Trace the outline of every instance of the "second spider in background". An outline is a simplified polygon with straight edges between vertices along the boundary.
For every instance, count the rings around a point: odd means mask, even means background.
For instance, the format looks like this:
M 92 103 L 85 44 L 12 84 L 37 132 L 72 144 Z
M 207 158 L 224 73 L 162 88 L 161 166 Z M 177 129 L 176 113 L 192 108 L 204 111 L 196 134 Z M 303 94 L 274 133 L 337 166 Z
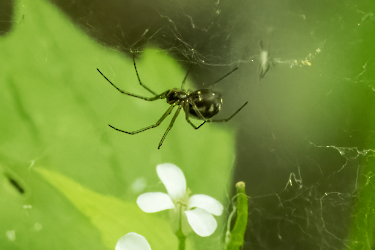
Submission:
M 259 79 L 263 78 L 269 69 L 270 68 L 271 62 L 269 59 L 269 54 L 267 50 L 264 50 L 264 49 L 262 41 L 260 41 L 260 49 L 261 49 L 260 53 L 260 57 L 259 74 Z
M 153 101 L 161 99 L 165 99 L 170 106 L 156 123 L 147 127 L 131 132 L 121 130 L 110 125 L 109 126 L 114 129 L 121 132 L 133 135 L 147 130 L 159 126 L 164 119 L 171 113 L 174 107 L 179 106 L 172 119 L 159 144 L 158 149 L 161 147 L 168 133 L 171 129 L 182 107 L 185 113 L 185 119 L 194 129 L 198 129 L 207 122 L 227 122 L 241 110 L 248 102 L 244 103 L 236 112 L 226 119 L 212 120 L 210 119 L 220 111 L 222 106 L 222 101 L 221 94 L 212 90 L 207 88 L 198 90 L 191 92 L 184 90 L 183 87 L 185 81 L 188 75 L 189 71 L 187 73 L 182 83 L 181 89 L 174 88 L 166 91 L 160 94 L 157 94 L 142 83 L 139 76 L 133 53 L 133 61 L 135 70 L 139 83 L 143 87 L 153 95 L 153 97 L 146 97 L 137 95 L 121 90 L 115 85 L 98 69 L 97 69 L 100 74 L 113 86 L 120 92 L 127 95 L 147 101 Z M 190 117 L 204 121 L 198 126 L 194 125 L 191 121 Z M 213 83 L 211 86 L 215 84 L 239 68 L 236 68 L 231 71 Z

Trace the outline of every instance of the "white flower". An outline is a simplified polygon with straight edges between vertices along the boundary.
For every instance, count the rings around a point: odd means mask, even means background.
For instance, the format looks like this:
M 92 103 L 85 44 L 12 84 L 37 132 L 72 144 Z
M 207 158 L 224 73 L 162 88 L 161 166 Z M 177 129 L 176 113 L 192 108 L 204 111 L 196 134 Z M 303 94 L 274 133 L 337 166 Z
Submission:
M 116 245 L 115 250 L 151 250 L 151 248 L 149 244 L 145 238 L 143 236 L 133 232 L 131 232 L 121 237 L 118 241 Z
M 160 192 L 151 192 L 140 195 L 137 199 L 137 203 L 144 212 L 151 213 L 169 209 L 174 209 L 175 213 L 178 217 L 181 223 L 180 228 L 186 236 L 188 230 L 186 220 L 193 230 L 199 235 L 203 237 L 211 235 L 217 229 L 217 223 L 213 215 L 219 216 L 222 214 L 223 208 L 222 204 L 215 199 L 207 195 L 201 194 L 194 195 L 189 198 L 189 192 L 187 192 L 185 176 L 184 175 L 180 168 L 170 163 L 165 163 L 157 166 L 157 173 L 162 182 L 166 187 L 168 194 Z

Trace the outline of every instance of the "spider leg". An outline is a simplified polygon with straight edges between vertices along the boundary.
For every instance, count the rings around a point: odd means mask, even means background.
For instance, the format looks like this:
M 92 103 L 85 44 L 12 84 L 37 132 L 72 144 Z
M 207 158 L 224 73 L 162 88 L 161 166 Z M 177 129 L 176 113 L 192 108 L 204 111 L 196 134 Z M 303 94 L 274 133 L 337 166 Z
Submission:
M 198 129 L 203 125 L 207 122 L 206 121 L 202 122 L 199 126 L 195 126 L 191 121 L 188 116 L 189 115 L 186 115 L 186 119 L 189 124 L 193 126 L 192 127 L 195 129 Z
M 263 78 L 268 71 L 270 67 L 270 62 L 267 61 L 265 64 L 260 64 L 259 68 L 258 72 L 259 70 L 259 79 Z
M 235 68 L 225 75 L 213 83 L 214 84 L 212 84 L 208 86 L 212 86 L 219 82 L 223 79 L 228 76 L 232 73 L 238 69 L 238 67 Z
M 185 89 L 183 87 L 185 83 L 186 80 L 191 68 L 189 68 L 183 80 L 181 85 L 181 89 Z
M 198 129 L 207 122 L 226 122 L 228 121 L 236 115 L 244 106 L 248 104 L 248 102 L 244 103 L 237 111 L 228 118 L 224 119 L 216 120 L 210 120 L 203 117 L 203 115 L 202 115 L 194 102 L 189 102 L 192 104 L 193 108 L 196 113 L 200 118 L 200 119 L 204 121 L 205 122 L 201 123 L 197 128 L 190 120 L 187 114 L 190 112 L 187 112 L 186 111 L 188 111 L 188 104 L 186 104 L 185 111 L 186 115 L 187 116 L 186 119 L 190 125 L 191 124 L 195 129 Z
M 248 102 L 247 102 L 241 106 L 237 111 L 228 118 L 224 119 L 216 120 L 207 120 L 204 122 L 226 122 L 228 121 L 236 115 L 242 108 L 248 104 Z
M 199 129 L 206 121 L 205 121 L 198 126 L 195 126 L 191 121 L 188 114 L 189 114 L 189 107 L 187 102 L 185 102 L 183 106 L 185 113 L 185 118 L 188 123 L 195 129 Z M 199 111 L 196 107 L 195 102 L 193 105 L 194 109 L 199 116 L 203 117 Z M 206 119 L 201 119 L 204 120 Z
M 263 48 L 263 43 L 261 39 L 260 42 L 260 47 L 261 51 L 265 50 Z
M 168 133 L 171 129 L 175 121 L 181 110 L 181 106 L 179 106 L 172 119 L 168 127 L 161 140 L 159 144 L 158 148 L 159 150 L 162 145 Z
M 100 74 L 114 87 L 120 92 L 123 94 L 125 94 L 134 97 L 148 101 L 152 101 L 160 99 L 164 99 L 165 98 L 168 91 L 163 92 L 162 94 L 156 95 L 156 93 L 154 97 L 146 97 L 137 95 L 127 92 L 124 91 L 120 89 L 114 84 L 98 69 L 97 69 Z
M 110 125 L 109 126 L 114 129 L 120 132 L 121 132 L 132 135 L 145 131 L 149 129 L 154 128 L 160 125 L 163 120 L 171 113 L 175 105 L 171 105 L 163 115 L 155 124 L 138 130 L 130 132 L 124 131 L 116 128 Z
M 158 95 L 157 94 L 146 86 L 142 84 L 142 83 L 139 76 L 136 65 L 135 61 L 135 57 L 133 52 L 133 62 L 137 77 L 139 82 L 141 86 L 145 88 L 147 90 L 154 95 Z

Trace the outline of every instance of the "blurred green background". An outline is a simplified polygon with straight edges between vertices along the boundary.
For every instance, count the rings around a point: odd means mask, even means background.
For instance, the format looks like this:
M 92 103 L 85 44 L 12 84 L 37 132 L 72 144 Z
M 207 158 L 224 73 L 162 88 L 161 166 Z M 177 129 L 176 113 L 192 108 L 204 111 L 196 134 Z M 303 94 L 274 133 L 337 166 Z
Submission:
M 136 94 L 150 96 L 138 83 L 131 58 L 110 48 L 100 45 L 77 28 L 55 7 L 43 0 L 38 1 L 20 0 L 15 3 L 12 31 L 0 38 L 0 121 L 0 194 L 0 249 L 113 249 L 118 239 L 126 233 L 133 231 L 145 236 L 154 249 L 174 249 L 178 244 L 169 227 L 167 213 L 145 214 L 138 207 L 135 202 L 138 195 L 147 191 L 165 191 L 156 174 L 156 165 L 165 162 L 174 163 L 184 171 L 191 192 L 211 195 L 225 204 L 228 200 L 227 192 L 234 159 L 234 132 L 216 125 L 208 124 L 196 131 L 186 122 L 182 111 L 160 150 L 157 146 L 172 116 L 164 121 L 158 128 L 133 136 L 120 133 L 108 127 L 108 124 L 130 131 L 154 124 L 168 107 L 164 100 L 148 102 L 120 94 L 96 71 L 97 67 L 120 88 Z M 172 87 L 179 88 L 186 73 L 167 53 L 150 44 L 143 52 L 136 55 L 137 66 L 142 82 L 159 94 Z M 216 234 L 206 241 L 214 250 L 220 243 L 215 239 L 222 234 L 225 218 L 221 216 Z M 189 244 L 193 245 L 198 236 L 192 235 Z M 195 178 L 197 174 L 205 178 Z
M 207 238 L 201 238 L 193 234 L 188 237 L 189 249 L 219 250 L 227 214 L 231 211 L 234 182 L 245 181 L 247 194 L 251 197 L 249 205 L 249 218 L 244 249 L 312 249 L 374 249 L 375 208 L 374 199 L 374 117 L 373 112 L 375 81 L 375 2 L 371 0 L 315 1 L 291 1 L 257 0 L 246 1 L 156 0 L 133 1 L 61 0 L 0 0 L 0 249 L 113 249 L 118 238 L 131 230 L 144 235 L 154 249 L 174 249 L 177 243 L 168 225 L 168 213 L 144 214 L 134 202 L 139 194 L 150 191 L 165 191 L 156 174 L 156 164 L 170 161 L 184 170 L 188 185 L 194 194 L 203 193 L 215 197 L 224 204 L 225 210 L 215 234 Z M 204 88 L 235 67 L 240 68 L 213 88 L 223 95 L 223 109 L 215 118 L 226 118 L 246 101 L 250 102 L 236 117 L 226 124 L 206 124 L 196 132 L 187 122 L 182 111 L 160 150 L 157 146 L 170 121 L 171 115 L 157 128 L 132 136 L 110 129 L 108 123 L 122 130 L 132 131 L 154 124 L 169 106 L 164 101 L 148 102 L 120 94 L 96 71 L 97 67 L 120 88 L 135 94 L 150 96 L 139 84 L 133 66 L 131 50 L 135 52 L 138 71 L 144 84 L 159 94 L 173 87 L 179 88 L 188 69 L 187 89 Z M 269 53 L 270 69 L 263 78 L 259 79 L 260 40 Z

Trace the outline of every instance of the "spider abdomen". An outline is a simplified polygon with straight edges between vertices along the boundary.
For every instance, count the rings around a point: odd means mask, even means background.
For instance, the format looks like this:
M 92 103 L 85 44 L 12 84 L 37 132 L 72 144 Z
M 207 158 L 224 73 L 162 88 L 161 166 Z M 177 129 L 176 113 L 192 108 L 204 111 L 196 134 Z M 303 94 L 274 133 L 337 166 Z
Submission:
M 209 89 L 202 89 L 193 92 L 188 96 L 189 110 L 189 116 L 190 116 L 197 119 L 202 120 L 200 116 L 196 113 L 195 107 L 197 108 L 200 113 L 205 119 L 209 119 L 215 115 L 221 110 L 222 102 L 221 94 L 217 92 L 215 92 Z M 195 106 L 194 108 L 193 104 L 194 102 Z

